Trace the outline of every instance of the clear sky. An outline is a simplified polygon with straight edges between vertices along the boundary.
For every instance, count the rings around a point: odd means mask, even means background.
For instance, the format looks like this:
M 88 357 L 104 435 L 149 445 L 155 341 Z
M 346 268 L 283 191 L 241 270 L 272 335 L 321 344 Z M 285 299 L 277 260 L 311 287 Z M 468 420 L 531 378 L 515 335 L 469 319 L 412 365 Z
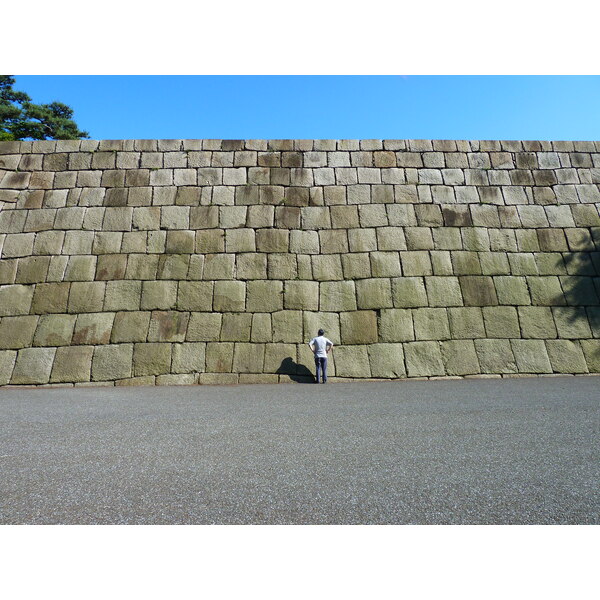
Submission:
M 28 75 L 16 77 L 16 89 L 27 92 L 37 104 L 59 100 L 73 107 L 79 128 L 89 131 L 91 139 L 206 138 L 231 139 L 327 138 L 472 139 L 543 139 L 600 140 L 600 76 L 375 76 L 252 76 L 130 76 Z

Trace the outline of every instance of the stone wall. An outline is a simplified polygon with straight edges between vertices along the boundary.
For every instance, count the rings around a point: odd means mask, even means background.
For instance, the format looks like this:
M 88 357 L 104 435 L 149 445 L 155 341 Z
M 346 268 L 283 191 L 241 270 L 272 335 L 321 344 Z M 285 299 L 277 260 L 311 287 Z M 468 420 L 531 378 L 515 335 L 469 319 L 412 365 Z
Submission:
M 0 142 L 0 384 L 106 385 L 304 381 L 314 366 L 307 342 L 321 326 L 336 344 L 329 366 L 336 379 L 575 373 L 600 372 L 600 215 L 600 142 L 340 140 L 152 140 L 94 141 Z

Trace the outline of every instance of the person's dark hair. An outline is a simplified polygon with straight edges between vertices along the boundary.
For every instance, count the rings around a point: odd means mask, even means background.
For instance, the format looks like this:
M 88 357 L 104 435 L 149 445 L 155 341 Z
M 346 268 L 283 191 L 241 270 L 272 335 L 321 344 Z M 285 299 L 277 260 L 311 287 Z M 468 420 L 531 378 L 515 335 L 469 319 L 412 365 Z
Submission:
M 319 329 L 318 331 L 318 335 L 321 336 L 325 334 L 323 333 L 325 333 L 323 329 Z

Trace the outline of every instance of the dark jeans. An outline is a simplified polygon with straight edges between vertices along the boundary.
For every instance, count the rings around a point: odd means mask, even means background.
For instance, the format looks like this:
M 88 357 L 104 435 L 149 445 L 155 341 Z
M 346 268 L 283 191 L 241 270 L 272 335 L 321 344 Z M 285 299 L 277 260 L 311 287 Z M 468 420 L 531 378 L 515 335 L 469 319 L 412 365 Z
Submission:
M 327 380 L 327 357 L 319 357 L 315 355 L 316 375 L 316 382 L 319 383 L 320 381 L 320 373 L 322 373 L 322 381 L 324 384 Z

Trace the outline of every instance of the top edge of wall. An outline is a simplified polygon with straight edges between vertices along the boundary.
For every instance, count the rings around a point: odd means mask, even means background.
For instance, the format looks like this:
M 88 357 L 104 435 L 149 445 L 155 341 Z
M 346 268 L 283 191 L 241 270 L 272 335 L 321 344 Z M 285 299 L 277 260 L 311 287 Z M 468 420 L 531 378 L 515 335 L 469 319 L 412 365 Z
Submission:
M 553 151 L 560 152 L 600 152 L 600 141 L 537 140 L 429 140 L 369 139 L 269 139 L 245 140 L 223 139 L 164 139 L 90 140 L 79 140 L 5 141 L 0 141 L 0 154 L 48 153 L 59 152 L 130 151 L 164 152 L 175 151 L 295 151 L 303 152 L 318 151 L 377 151 L 382 150 L 420 152 L 483 152 L 490 151 L 519 152 Z

